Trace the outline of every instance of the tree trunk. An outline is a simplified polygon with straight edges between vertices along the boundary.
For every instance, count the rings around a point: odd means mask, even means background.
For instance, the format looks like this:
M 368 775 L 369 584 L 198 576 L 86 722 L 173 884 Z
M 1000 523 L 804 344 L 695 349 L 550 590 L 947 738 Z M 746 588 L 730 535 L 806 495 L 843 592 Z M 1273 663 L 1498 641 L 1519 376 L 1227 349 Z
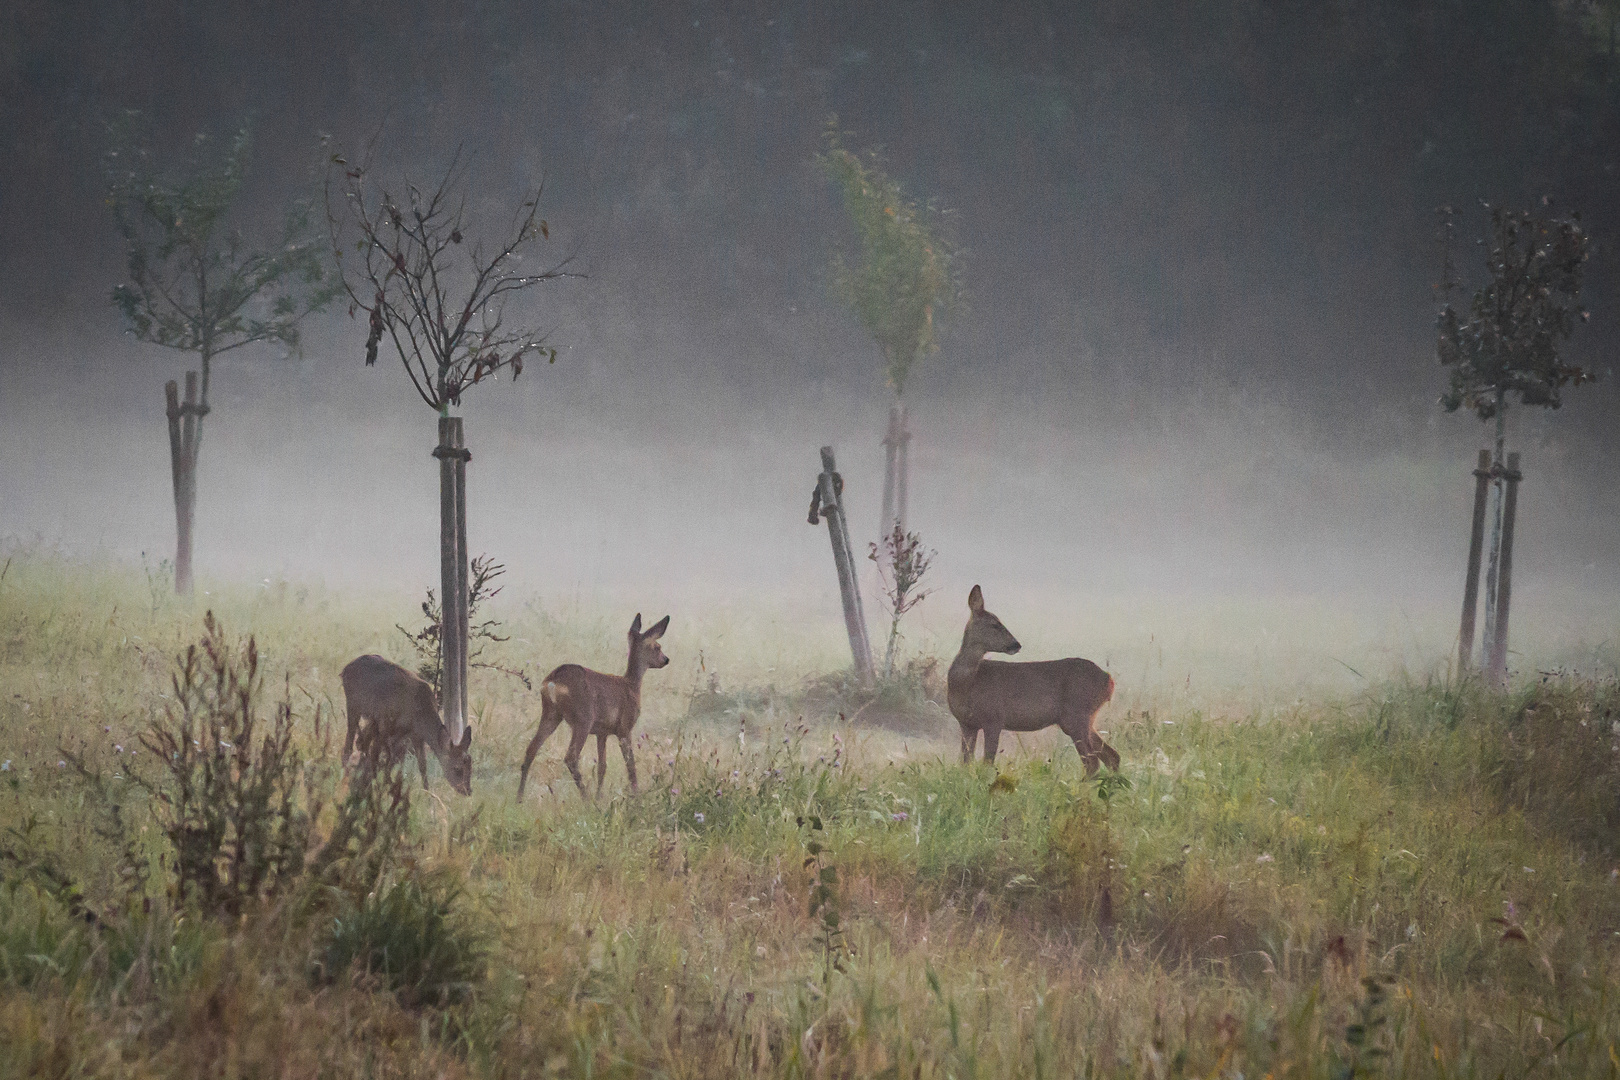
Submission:
M 1486 580 L 1486 603 L 1484 637 L 1482 643 L 1482 666 L 1489 672 L 1489 651 L 1496 636 L 1497 592 L 1505 486 L 1502 476 L 1504 465 L 1505 431 L 1505 394 L 1498 390 L 1497 397 L 1496 426 L 1492 466 L 1493 483 L 1491 543 Z
M 902 403 L 898 410 L 898 437 L 899 441 L 896 468 L 896 481 L 897 495 L 893 527 L 898 527 L 901 533 L 905 533 L 908 513 L 909 457 L 909 443 L 911 439 L 906 408 Z
M 183 402 L 176 402 L 177 387 L 173 380 L 166 384 L 166 393 L 177 533 L 175 555 L 175 587 L 177 595 L 188 596 L 193 593 L 193 530 L 196 484 L 195 476 L 196 450 L 200 421 L 198 398 L 198 378 L 196 372 L 187 372 L 185 378 L 185 394 Z
M 1518 482 L 1522 478 L 1519 470 L 1520 454 L 1512 453 L 1507 455 L 1504 482 L 1506 486 L 1501 538 L 1501 553 L 1498 568 L 1497 597 L 1497 613 L 1494 636 L 1489 641 L 1489 676 L 1496 689 L 1505 690 L 1508 684 L 1507 662 L 1512 565 L 1512 552 L 1515 524 Z
M 1476 479 L 1464 597 L 1458 645 L 1458 676 L 1464 676 L 1471 668 L 1475 626 L 1488 487 L 1490 474 L 1490 451 L 1480 450 L 1478 457 L 1478 465 L 1473 474 Z
M 880 524 L 880 540 L 892 533 L 895 520 L 895 500 L 898 460 L 900 420 L 900 407 L 896 405 L 889 410 L 888 427 L 883 442 L 885 453 L 885 467 Z

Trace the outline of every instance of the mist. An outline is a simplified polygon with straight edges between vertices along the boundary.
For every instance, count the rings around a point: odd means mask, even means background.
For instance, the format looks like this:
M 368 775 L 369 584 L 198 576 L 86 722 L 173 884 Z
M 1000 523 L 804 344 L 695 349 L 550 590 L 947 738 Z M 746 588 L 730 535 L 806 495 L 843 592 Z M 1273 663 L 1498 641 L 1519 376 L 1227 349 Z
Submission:
M 128 339 L 107 299 L 122 260 L 96 181 L 101 119 L 140 107 L 176 154 L 194 134 L 257 118 L 254 171 L 238 207 L 244 229 L 266 232 L 289 198 L 319 191 L 323 133 L 345 148 L 376 137 L 388 175 L 432 181 L 464 145 L 475 214 L 499 223 L 527 186 L 543 184 L 551 254 L 583 275 L 530 293 L 512 313 L 547 328 L 559 359 L 467 395 L 469 545 L 507 564 L 509 593 L 610 611 L 673 610 L 677 625 L 722 607 L 767 610 L 824 637 L 840 618 L 827 535 L 804 520 L 823 444 L 837 449 L 858 554 L 877 534 L 887 390 L 875 346 L 829 289 L 829 258 L 850 243 L 848 219 L 812 160 L 831 114 L 919 197 L 940 202 L 964 251 L 967 299 L 905 393 L 913 430 L 910 526 L 939 553 L 910 644 L 948 654 L 975 582 L 1036 654 L 1130 658 L 1126 672 L 1167 639 L 1183 656 L 1151 679 L 1254 680 L 1261 653 L 1319 684 L 1432 667 L 1454 650 L 1479 421 L 1436 406 L 1434 206 L 1490 199 L 1580 206 L 1598 242 L 1572 353 L 1605 377 L 1557 411 L 1515 410 L 1509 444 L 1524 453 L 1514 585 L 1518 664 L 1613 665 L 1620 622 L 1620 437 L 1612 372 L 1616 229 L 1612 95 L 1581 98 L 1575 124 L 1546 70 L 1591 47 L 1555 4 L 1508 4 L 1500 26 L 1469 22 L 1448 7 L 1369 4 L 1183 16 L 1170 6 L 831 5 L 490 6 L 452 17 L 293 6 L 276 13 L 25 3 L 6 26 L 0 194 L 16 240 L 0 271 L 0 533 L 6 543 L 155 568 L 175 543 L 161 386 L 192 359 Z M 364 323 L 337 309 L 309 321 L 297 355 L 249 349 L 220 362 L 199 481 L 196 543 L 200 586 L 285 580 L 415 598 L 437 581 L 435 423 L 389 352 L 363 366 Z M 1504 84 L 1494 64 L 1509 46 L 1521 60 Z

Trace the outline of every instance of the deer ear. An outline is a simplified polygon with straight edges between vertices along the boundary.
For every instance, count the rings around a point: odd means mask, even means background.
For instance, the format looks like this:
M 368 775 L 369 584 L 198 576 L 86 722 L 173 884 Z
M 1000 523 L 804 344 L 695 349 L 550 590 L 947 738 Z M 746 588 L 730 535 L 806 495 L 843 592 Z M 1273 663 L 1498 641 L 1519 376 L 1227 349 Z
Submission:
M 638 611 L 629 630 L 629 634 L 634 637 L 638 637 L 641 635 L 642 617 Z
M 984 604 L 980 587 L 977 583 L 970 592 L 968 600 L 968 605 L 971 611 L 975 613 L 981 612 L 984 608 Z
M 462 751 L 467 751 L 470 747 L 472 739 L 472 728 L 469 726 L 464 729 L 464 733 L 460 741 L 459 746 Z
M 643 636 L 644 639 L 657 639 L 661 637 L 667 629 L 671 617 L 667 615 L 664 618 L 647 630 Z

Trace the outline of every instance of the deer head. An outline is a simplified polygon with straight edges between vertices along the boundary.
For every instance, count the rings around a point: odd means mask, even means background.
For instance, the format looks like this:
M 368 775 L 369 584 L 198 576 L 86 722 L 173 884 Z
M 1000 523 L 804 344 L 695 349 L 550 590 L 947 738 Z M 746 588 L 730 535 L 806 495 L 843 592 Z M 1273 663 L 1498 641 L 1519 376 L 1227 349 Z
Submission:
M 1018 653 L 1021 647 L 1017 639 L 1008 631 L 999 618 L 985 608 L 980 586 L 975 585 L 970 592 L 968 603 L 971 615 L 964 633 L 963 652 L 996 652 L 1010 655 Z
M 470 753 L 472 731 L 470 726 L 465 729 L 460 742 L 452 742 L 447 732 L 445 737 L 446 749 L 440 756 L 441 766 L 447 781 L 456 792 L 464 796 L 470 796 L 472 792 L 471 784 L 472 764 Z
M 632 679 L 648 669 L 659 669 L 669 664 L 669 658 L 662 652 L 659 641 L 667 629 L 670 619 L 668 615 L 643 632 L 641 614 L 637 613 L 628 633 L 630 651 L 629 674 Z

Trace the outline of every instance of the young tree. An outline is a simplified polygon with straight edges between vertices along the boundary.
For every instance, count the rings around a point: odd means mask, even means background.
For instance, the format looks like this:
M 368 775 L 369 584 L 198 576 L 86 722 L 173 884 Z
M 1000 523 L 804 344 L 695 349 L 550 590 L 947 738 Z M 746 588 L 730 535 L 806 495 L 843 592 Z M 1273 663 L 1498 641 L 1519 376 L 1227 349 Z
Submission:
M 214 358 L 222 354 L 260 343 L 298 349 L 300 320 L 329 303 L 337 294 L 307 202 L 295 202 L 286 212 L 279 238 L 272 246 L 254 247 L 229 215 L 245 176 L 252 143 L 250 129 L 243 125 L 219 152 L 205 135 L 196 136 L 192 157 L 176 177 L 157 173 L 138 113 L 126 113 L 110 126 L 105 162 L 109 205 L 127 253 L 127 280 L 114 288 L 112 298 L 136 339 L 199 356 L 200 388 L 195 373 L 187 374 L 185 403 L 181 404 L 173 380 L 166 387 L 177 532 L 174 585 L 182 596 L 192 591 L 192 537 L 196 492 L 196 465 L 209 399 Z
M 921 588 L 921 584 L 937 553 L 925 548 L 917 532 L 905 533 L 897 523 L 880 543 L 873 542 L 869 547 L 869 559 L 877 565 L 882 590 L 891 612 L 891 624 L 886 648 L 884 678 L 892 678 L 899 626 L 903 616 L 923 601 L 934 590 Z
M 507 372 L 515 381 L 529 356 L 555 362 L 556 352 L 536 329 L 507 326 L 504 309 L 510 296 L 568 275 L 561 266 L 531 268 L 523 261 L 550 232 L 538 211 L 541 189 L 534 188 L 493 243 L 476 235 L 466 207 L 466 169 L 459 150 L 435 187 L 426 191 L 407 180 L 390 187 L 372 179 L 369 159 L 353 165 L 340 154 L 331 156 L 327 187 L 327 210 L 331 239 L 353 315 L 364 310 L 368 321 L 365 364 L 372 365 L 386 336 L 420 399 L 439 416 L 441 492 L 441 707 L 452 738 L 459 739 L 465 724 L 469 596 L 464 477 L 470 455 L 462 445 L 462 417 L 450 415 L 468 388 Z
M 835 117 L 828 124 L 825 150 L 816 160 L 840 192 L 856 232 L 860 251 L 857 262 L 835 253 L 833 264 L 835 288 L 854 310 L 879 347 L 888 383 L 896 395 L 886 442 L 887 458 L 882 527 L 885 536 L 894 525 L 904 526 L 906 495 L 906 446 L 910 435 L 905 429 L 902 399 L 912 368 L 921 358 L 937 351 L 936 322 L 959 297 L 959 255 L 942 230 L 942 211 L 907 197 L 900 184 L 885 173 L 876 154 L 858 155 L 845 147 Z
M 1503 521 L 1505 427 L 1510 395 L 1522 406 L 1561 407 L 1563 388 L 1592 381 L 1596 375 L 1566 361 L 1558 352 L 1587 314 L 1578 302 L 1590 242 L 1577 214 L 1561 218 L 1489 206 L 1491 237 L 1482 243 L 1489 282 L 1474 293 L 1466 312 L 1459 312 L 1450 304 L 1449 293 L 1454 284 L 1448 243 L 1442 287 L 1448 295 L 1437 321 L 1438 362 L 1450 369 L 1450 385 L 1439 401 L 1448 413 L 1467 407 L 1483 421 L 1495 421 L 1491 474 L 1494 485 L 1491 541 L 1487 573 L 1485 639 L 1490 679 L 1499 682 L 1505 677 L 1505 649 L 1496 647 L 1497 588 Z M 1450 211 L 1446 209 L 1445 233 L 1450 234 Z

